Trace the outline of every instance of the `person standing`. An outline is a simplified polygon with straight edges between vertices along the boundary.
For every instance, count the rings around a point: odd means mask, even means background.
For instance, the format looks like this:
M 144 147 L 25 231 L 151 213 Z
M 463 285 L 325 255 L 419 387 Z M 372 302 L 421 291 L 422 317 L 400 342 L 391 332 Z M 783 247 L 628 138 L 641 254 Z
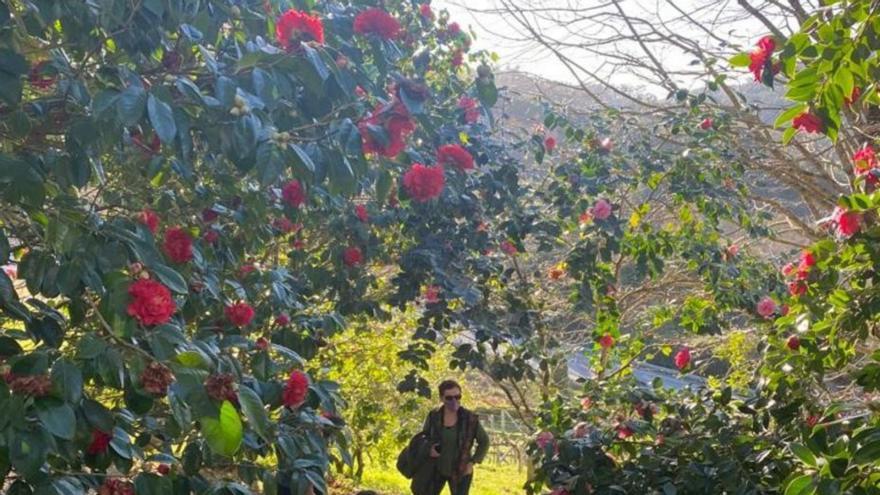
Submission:
M 430 456 L 436 460 L 432 486 L 432 495 L 439 495 L 444 486 L 448 485 L 451 495 L 468 495 L 473 477 L 473 466 L 482 462 L 488 452 L 489 444 L 489 437 L 480 423 L 478 415 L 461 406 L 462 392 L 460 385 L 452 380 L 444 380 L 438 387 L 442 404 L 440 408 L 430 411 L 424 424 L 423 431 L 432 442 Z

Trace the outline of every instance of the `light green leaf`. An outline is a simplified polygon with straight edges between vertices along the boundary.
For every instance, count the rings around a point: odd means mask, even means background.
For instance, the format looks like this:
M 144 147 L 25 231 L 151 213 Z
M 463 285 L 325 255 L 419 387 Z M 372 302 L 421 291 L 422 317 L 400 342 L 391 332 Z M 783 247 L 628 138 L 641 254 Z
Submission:
M 215 453 L 226 456 L 233 456 L 238 450 L 242 442 L 243 436 L 242 422 L 238 413 L 229 401 L 224 401 L 220 409 L 219 418 L 207 417 L 202 417 L 200 421 L 201 425 L 202 434 L 205 438 L 209 446 Z

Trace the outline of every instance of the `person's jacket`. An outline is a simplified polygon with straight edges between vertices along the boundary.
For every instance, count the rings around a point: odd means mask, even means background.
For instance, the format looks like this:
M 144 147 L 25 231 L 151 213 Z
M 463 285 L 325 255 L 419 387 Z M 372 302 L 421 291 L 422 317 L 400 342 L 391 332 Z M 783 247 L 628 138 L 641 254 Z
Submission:
M 430 455 L 432 443 L 430 438 L 423 432 L 418 432 L 398 456 L 396 465 L 399 472 L 411 481 L 411 490 L 414 495 L 432 495 L 433 478 L 436 461 Z
M 468 463 L 478 464 L 482 462 L 488 452 L 489 444 L 489 437 L 480 423 L 478 415 L 462 407 L 458 411 L 457 428 L 459 449 L 452 478 L 454 482 L 463 477 Z M 443 406 L 430 412 L 423 427 L 423 431 L 431 441 L 431 445 L 440 443 L 443 425 Z

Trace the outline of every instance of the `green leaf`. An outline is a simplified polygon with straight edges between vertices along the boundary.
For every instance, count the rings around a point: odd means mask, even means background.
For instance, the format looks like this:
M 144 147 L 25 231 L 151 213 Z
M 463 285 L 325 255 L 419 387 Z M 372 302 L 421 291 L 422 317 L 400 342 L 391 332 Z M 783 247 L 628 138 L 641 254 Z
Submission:
M 117 118 L 119 122 L 126 126 L 133 126 L 139 122 L 143 114 L 147 96 L 142 86 L 136 84 L 132 84 L 122 92 L 117 100 Z
M 168 144 L 174 141 L 177 131 L 176 126 L 171 107 L 151 94 L 148 99 L 147 103 L 147 107 L 150 120 L 161 142 Z
M 51 374 L 52 382 L 55 387 L 61 394 L 65 401 L 76 405 L 82 397 L 83 383 L 82 373 L 78 367 L 66 358 L 61 358 L 54 363 Z
M 202 417 L 200 421 L 202 434 L 205 438 L 210 448 L 216 453 L 225 456 L 231 456 L 237 452 L 240 447 L 243 437 L 242 423 L 238 413 L 229 401 L 224 401 L 220 409 L 219 418 L 207 417 Z
M 44 438 L 41 432 L 30 431 L 26 431 L 11 435 L 10 456 L 12 464 L 16 471 L 22 474 L 27 478 L 34 478 L 40 475 L 40 470 L 46 460 L 48 449 Z
M 738 53 L 730 58 L 729 62 L 732 67 L 748 67 L 751 63 L 751 56 L 747 53 Z
M 789 127 L 784 131 L 782 139 L 782 143 L 783 145 L 787 145 L 796 134 L 798 130 L 792 127 Z
M 180 294 L 186 294 L 188 290 L 187 284 L 184 278 L 175 270 L 166 265 L 158 264 L 150 266 L 150 270 L 155 274 L 160 281 L 173 291 Z
M 846 67 L 839 68 L 834 77 L 834 81 L 840 88 L 845 97 L 849 97 L 853 91 L 854 85 L 854 80 L 852 72 Z
M 196 351 L 185 351 L 176 355 L 175 358 L 179 363 L 188 368 L 206 368 L 207 364 L 200 353 Z
M 792 480 L 785 489 L 784 495 L 811 495 L 815 490 L 815 485 L 811 475 L 803 475 Z
M 74 437 L 76 429 L 76 417 L 72 408 L 67 404 L 55 399 L 40 399 L 36 404 L 37 415 L 46 430 L 58 437 L 71 441 Z
M 789 446 L 793 454 L 805 464 L 812 467 L 816 467 L 816 459 L 812 452 L 808 448 L 802 444 L 798 443 L 793 443 Z
M 860 465 L 871 464 L 876 465 L 880 460 L 880 439 L 879 439 L 863 444 L 855 453 L 852 459 L 854 464 Z
M 270 425 L 269 419 L 261 399 L 255 391 L 248 387 L 243 386 L 239 388 L 239 400 L 243 411 L 251 427 L 269 444 L 273 441 L 269 433 Z

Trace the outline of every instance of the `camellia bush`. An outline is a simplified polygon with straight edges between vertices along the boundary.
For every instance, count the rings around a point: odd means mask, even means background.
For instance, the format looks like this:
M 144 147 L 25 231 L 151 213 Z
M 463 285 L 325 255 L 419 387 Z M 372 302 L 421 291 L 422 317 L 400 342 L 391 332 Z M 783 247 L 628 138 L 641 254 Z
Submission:
M 4 493 L 81 493 L 92 490 L 104 495 L 167 493 L 274 493 L 280 485 L 296 493 L 325 493 L 329 458 L 348 459 L 336 384 L 315 379 L 311 362 L 351 316 L 388 319 L 388 304 L 402 307 L 415 300 L 430 302 L 417 330 L 422 340 L 405 351 L 416 362 L 429 355 L 440 332 L 478 318 L 485 297 L 475 286 L 482 275 L 498 268 L 503 254 L 489 251 L 501 240 L 482 220 L 502 216 L 521 196 L 516 163 L 492 137 L 490 108 L 497 98 L 492 73 L 485 64 L 473 72 L 464 60 L 481 61 L 483 54 L 470 54 L 470 35 L 426 4 L 322 4 L 269 1 L 15 1 L 0 2 L 0 260 L 0 360 L 0 465 Z M 431 393 L 427 381 L 411 373 L 400 389 Z M 477 336 L 482 342 L 501 342 L 505 335 L 489 326 Z
M 619 493 L 687 493 L 880 494 L 880 419 L 878 415 L 878 336 L 876 326 L 877 207 L 875 141 L 876 133 L 876 52 L 877 7 L 869 1 L 835 2 L 801 22 L 801 31 L 785 40 L 773 35 L 759 39 L 751 52 L 733 57 L 732 66 L 748 67 L 757 82 L 784 85 L 793 106 L 780 112 L 776 125 L 790 127 L 779 134 L 781 142 L 794 146 L 806 139 L 824 140 L 830 154 L 850 163 L 849 191 L 820 223 L 828 237 L 796 252 L 770 272 L 758 273 L 744 289 L 755 291 L 749 324 L 755 328 L 758 367 L 748 387 L 736 391 L 726 386 L 699 392 L 669 392 L 658 383 L 653 387 L 639 388 L 624 366 L 587 382 L 580 394 L 562 393 L 545 401 L 536 422 L 541 428 L 530 448 L 539 470 L 526 486 L 532 494 L 550 488 L 554 494 Z M 602 360 L 632 353 L 632 343 L 598 339 Z M 688 348 L 674 350 L 673 364 L 685 374 L 701 364 Z M 749 308 L 731 299 L 717 308 L 722 311 Z M 724 127 L 704 120 L 698 128 L 724 133 Z M 689 110 L 694 117 L 702 111 L 698 101 Z M 713 303 L 721 301 L 716 293 L 706 299 Z

